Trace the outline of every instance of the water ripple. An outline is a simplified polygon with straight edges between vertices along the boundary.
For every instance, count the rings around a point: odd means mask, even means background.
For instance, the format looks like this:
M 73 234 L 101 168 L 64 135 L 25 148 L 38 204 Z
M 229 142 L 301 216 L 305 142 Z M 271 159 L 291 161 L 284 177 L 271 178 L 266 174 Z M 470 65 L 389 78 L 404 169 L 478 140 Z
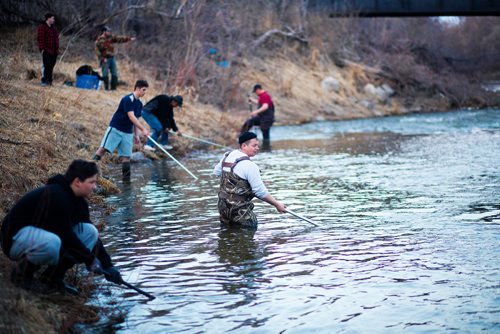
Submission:
M 273 130 L 273 151 L 260 153 L 255 159 L 271 192 L 291 209 L 316 221 L 320 226 L 316 227 L 286 214 L 281 214 L 265 203 L 255 201 L 255 210 L 261 223 L 257 231 L 221 229 L 216 208 L 218 180 L 210 175 L 222 152 L 199 152 L 183 162 L 201 177 L 196 183 L 169 162 L 134 167 L 133 185 L 124 185 L 123 193 L 109 201 L 120 208 L 109 219 L 103 237 L 125 279 L 158 297 L 150 303 L 126 289 L 113 289 L 113 296 L 125 298 L 123 307 L 128 309 L 125 321 L 114 328 L 118 333 L 228 333 L 360 333 L 499 332 L 500 294 L 499 226 L 500 162 L 500 118 L 498 110 L 424 115 L 331 123 L 326 122 Z M 295 141 L 287 138 L 293 132 Z

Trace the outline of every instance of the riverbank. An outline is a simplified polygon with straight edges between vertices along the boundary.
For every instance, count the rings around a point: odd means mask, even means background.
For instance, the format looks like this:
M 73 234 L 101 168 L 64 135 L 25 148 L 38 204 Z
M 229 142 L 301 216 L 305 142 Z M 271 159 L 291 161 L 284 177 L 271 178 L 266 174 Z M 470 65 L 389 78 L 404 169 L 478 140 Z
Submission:
M 0 116 L 0 163 L 2 172 L 0 176 L 0 220 L 4 217 L 8 209 L 25 193 L 43 184 L 51 175 L 64 172 L 72 159 L 90 159 L 96 148 L 121 97 L 129 92 L 133 87 L 121 87 L 114 92 L 83 90 L 62 84 L 64 77 L 71 78 L 71 74 L 78 65 L 71 63 L 57 64 L 54 87 L 41 87 L 37 78 L 27 80 L 26 75 L 38 71 L 38 60 L 33 53 L 24 58 L 17 54 L 3 55 L 0 92 L 2 96 Z M 77 298 L 57 295 L 48 296 L 19 289 L 12 285 L 9 279 L 11 263 L 3 254 L 0 258 L 0 297 L 3 301 L 0 319 L 0 328 L 7 333 L 67 332 L 75 322 L 90 322 L 98 320 L 96 308 L 84 304 L 90 294 L 89 281 L 83 280 L 78 285 L 88 292 Z M 179 127 L 195 135 L 229 144 L 230 133 L 211 131 L 211 124 L 225 124 L 236 129 L 230 118 L 202 106 L 194 111 L 188 100 L 182 112 L 176 117 Z M 94 196 L 90 199 L 93 222 L 98 225 L 102 223 L 100 218 L 112 209 L 105 206 L 100 196 Z M 175 143 L 174 155 L 183 154 L 194 148 L 193 143 L 179 140 Z M 150 78 L 145 76 L 152 86 L 147 97 L 151 97 L 160 92 L 154 88 L 160 86 Z M 106 176 L 106 166 L 115 160 L 108 156 L 100 164 L 102 173 Z M 123 78 L 132 83 L 137 74 L 129 73 L 124 67 Z M 196 122 L 192 120 L 194 114 Z
M 0 103 L 0 163 L 2 172 L 0 176 L 0 220 L 13 204 L 26 192 L 43 184 L 50 175 L 63 172 L 73 158 L 90 159 L 97 147 L 120 98 L 132 90 L 135 79 L 142 78 L 148 80 L 150 88 L 145 98 L 147 100 L 162 92 L 163 83 L 155 80 L 155 73 L 125 60 L 120 61 L 121 78 L 126 84 L 114 92 L 83 90 L 62 84 L 66 81 L 74 81 L 74 72 L 81 64 L 88 63 L 89 59 L 72 58 L 58 63 L 55 69 L 55 84 L 51 87 L 39 86 L 40 59 L 38 54 L 33 51 L 31 38 L 24 31 L 5 39 L 0 47 L 1 62 L 0 71 L 0 93 L 3 97 Z M 238 78 L 242 90 L 249 89 L 258 81 L 272 94 L 276 105 L 277 124 L 301 123 L 324 119 L 338 120 L 399 114 L 420 110 L 447 110 L 452 106 L 447 99 L 436 96 L 400 96 L 390 81 L 384 82 L 376 74 L 378 70 L 347 61 L 341 65 L 310 63 L 298 64 L 282 58 L 263 63 L 253 60 L 242 61 L 242 70 Z M 11 333 L 67 332 L 75 322 L 96 321 L 97 311 L 84 303 L 91 290 L 80 298 L 35 294 L 15 288 L 9 281 L 10 261 L 1 255 L 0 296 L 3 300 L 0 327 Z M 216 106 L 198 103 L 197 92 L 190 88 L 179 88 L 175 93 L 183 95 L 186 101 L 183 110 L 175 115 L 179 128 L 186 133 L 233 147 L 240 126 L 248 115 L 246 104 L 239 110 L 220 111 Z M 173 135 L 174 155 L 179 156 L 197 148 L 207 147 Z M 101 197 L 94 197 L 91 201 L 94 223 L 101 224 L 99 217 L 107 213 Z M 115 160 L 107 156 L 99 165 L 106 176 L 106 166 Z M 82 281 L 83 286 L 89 286 L 90 282 Z

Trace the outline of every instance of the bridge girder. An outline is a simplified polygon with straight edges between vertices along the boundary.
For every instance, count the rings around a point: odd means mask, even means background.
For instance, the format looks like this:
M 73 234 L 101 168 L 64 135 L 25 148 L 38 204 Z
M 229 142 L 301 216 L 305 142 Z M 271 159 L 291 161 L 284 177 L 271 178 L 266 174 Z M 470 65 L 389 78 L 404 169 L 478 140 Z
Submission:
M 356 15 L 366 17 L 382 17 L 386 16 L 390 17 L 401 16 L 500 16 L 500 0 L 329 0 L 330 4 L 331 16 L 347 16 Z M 317 1 L 320 3 L 327 4 L 322 1 Z

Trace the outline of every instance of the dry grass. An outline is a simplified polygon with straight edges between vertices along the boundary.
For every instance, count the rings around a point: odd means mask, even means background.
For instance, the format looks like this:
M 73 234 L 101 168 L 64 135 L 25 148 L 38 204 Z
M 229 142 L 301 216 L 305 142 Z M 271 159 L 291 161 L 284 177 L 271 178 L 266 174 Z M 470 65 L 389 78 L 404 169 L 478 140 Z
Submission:
M 84 90 L 62 85 L 59 81 L 51 88 L 41 87 L 36 79 L 28 81 L 17 73 L 23 73 L 39 71 L 39 63 L 35 61 L 16 61 L 17 55 L 7 55 L 4 59 L 4 71 L 1 75 L 2 84 L 0 90 L 3 97 L 0 103 L 0 162 L 2 169 L 0 176 L 0 206 L 4 212 L 24 193 L 43 183 L 51 175 L 62 172 L 73 159 L 90 159 L 98 145 L 121 97 L 134 87 L 122 87 L 115 92 Z M 187 100 L 182 111 L 176 114 L 177 125 L 186 133 L 223 143 L 228 142 L 235 136 L 237 122 L 207 106 L 198 107 Z M 55 71 L 57 78 L 70 78 L 77 64 L 57 64 Z M 176 154 L 182 154 L 193 148 L 193 143 L 183 139 L 177 139 Z M 145 76 L 150 82 L 151 88 L 146 98 L 151 98 L 162 91 L 154 88 L 161 86 Z M 133 82 L 127 68 L 132 65 L 122 64 L 123 80 Z M 102 165 L 104 169 L 106 164 L 111 159 L 105 159 Z M 214 129 L 214 124 L 224 125 Z M 6 74 L 5 68 L 11 69 Z
M 375 104 L 374 110 L 369 110 L 358 103 L 362 99 L 371 99 L 363 94 L 362 86 L 376 80 L 365 71 L 364 66 L 353 63 L 347 66 L 340 68 L 331 63 L 318 64 L 316 60 L 314 65 L 295 63 L 285 59 L 276 59 L 266 62 L 261 62 L 258 67 L 248 66 L 249 70 L 243 75 L 247 82 L 255 83 L 259 82 L 270 92 L 276 105 L 277 122 L 282 124 L 301 123 L 322 119 L 336 120 L 378 116 L 377 115 L 401 113 L 406 111 L 397 101 L 393 101 L 392 105 Z M 341 88 L 339 92 L 327 92 L 321 88 L 321 81 L 328 75 L 338 80 Z

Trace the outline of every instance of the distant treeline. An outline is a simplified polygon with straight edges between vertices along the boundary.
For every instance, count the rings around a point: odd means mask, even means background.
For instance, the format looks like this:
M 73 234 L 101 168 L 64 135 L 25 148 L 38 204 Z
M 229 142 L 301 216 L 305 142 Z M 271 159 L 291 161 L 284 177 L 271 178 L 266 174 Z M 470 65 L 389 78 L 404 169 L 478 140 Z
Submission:
M 150 68 L 157 69 L 156 77 L 172 87 L 193 86 L 200 94 L 201 99 L 207 98 L 225 108 L 229 106 L 224 97 L 233 95 L 239 84 L 239 76 L 244 60 L 265 60 L 274 57 L 284 57 L 310 64 L 340 63 L 343 58 L 383 68 L 403 86 L 413 84 L 434 87 L 440 92 L 447 92 L 439 78 L 439 73 L 468 72 L 475 76 L 494 73 L 499 70 L 500 38 L 500 17 L 461 18 L 458 24 L 451 25 L 432 18 L 334 18 L 326 8 L 328 1 L 260 0 L 244 1 L 188 0 L 146 0 L 142 1 L 62 0 L 41 1 L 27 0 L 1 0 L 0 5 L 0 23 L 4 26 L 12 23 L 33 25 L 41 21 L 46 11 L 56 14 L 58 30 L 71 41 L 81 39 L 94 40 L 103 24 L 110 25 L 114 33 L 138 36 L 138 41 L 129 57 Z

